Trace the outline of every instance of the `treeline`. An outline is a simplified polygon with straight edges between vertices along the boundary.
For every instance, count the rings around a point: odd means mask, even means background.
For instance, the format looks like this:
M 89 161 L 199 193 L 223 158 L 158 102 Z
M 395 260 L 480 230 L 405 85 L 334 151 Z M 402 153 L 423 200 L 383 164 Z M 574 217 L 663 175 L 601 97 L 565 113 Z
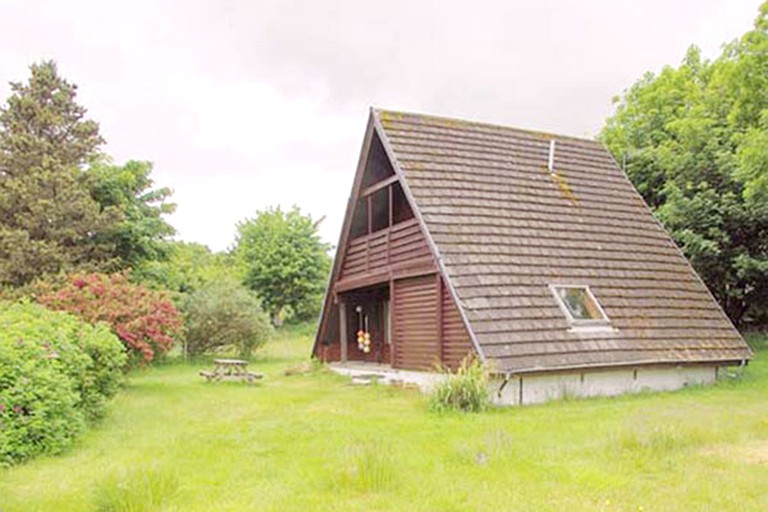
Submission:
M 104 151 L 98 123 L 86 117 L 86 109 L 76 102 L 77 87 L 60 76 L 54 61 L 32 64 L 28 83 L 11 82 L 11 95 L 0 109 L 0 285 L 7 297 L 34 296 L 38 287 L 59 287 L 73 274 L 129 272 L 131 282 L 157 290 L 167 290 L 177 305 L 182 305 L 189 295 L 213 283 L 237 284 L 255 294 L 275 324 L 288 320 L 305 320 L 316 315 L 329 265 L 328 247 L 319 240 L 316 221 L 296 208 L 286 212 L 277 207 L 255 212 L 255 217 L 238 223 L 235 245 L 230 252 L 212 253 L 205 245 L 173 241 L 174 229 L 163 217 L 175 211 L 171 188 L 154 188 L 151 162 L 134 160 L 118 165 Z
M 103 415 L 105 401 L 117 391 L 124 371 L 162 359 L 173 350 L 192 355 L 224 351 L 247 357 L 268 340 L 275 325 L 288 321 L 302 321 L 317 315 L 330 261 L 328 247 L 319 240 L 316 221 L 298 210 L 266 209 L 239 223 L 233 250 L 214 254 L 205 245 L 173 241 L 174 229 L 163 217 L 175 210 L 171 188 L 154 188 L 151 163 L 138 160 L 117 164 L 104 151 L 99 126 L 76 101 L 77 87 L 60 76 L 55 62 L 33 64 L 28 82 L 11 83 L 11 95 L 0 109 L 0 467 L 64 449 L 91 422 Z
M 737 40 L 725 46 L 720 56 L 712 61 L 703 60 L 698 48 L 692 46 L 680 66 L 664 68 L 659 74 L 647 73 L 619 98 L 615 114 L 607 120 L 600 136 L 654 212 L 674 238 L 734 323 L 744 327 L 764 327 L 768 325 L 768 5 L 762 4 L 753 29 Z

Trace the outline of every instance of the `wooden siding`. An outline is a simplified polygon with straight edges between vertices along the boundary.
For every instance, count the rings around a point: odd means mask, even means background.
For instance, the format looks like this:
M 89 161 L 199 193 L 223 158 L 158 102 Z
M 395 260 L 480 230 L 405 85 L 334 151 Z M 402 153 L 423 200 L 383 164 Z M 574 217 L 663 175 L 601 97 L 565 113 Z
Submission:
M 388 228 L 350 241 L 345 254 L 342 266 L 341 279 L 356 278 L 374 272 L 388 271 L 392 268 L 404 266 L 410 262 L 430 257 L 429 249 L 416 219 L 411 219 Z
M 447 286 L 443 285 L 441 294 L 442 320 L 442 338 L 441 342 L 443 364 L 452 369 L 456 369 L 461 362 L 469 353 L 474 352 L 470 338 L 462 321 L 458 310 L 450 294 Z
M 330 344 L 318 344 L 314 353 L 315 357 L 319 358 L 322 362 L 333 362 L 341 360 L 341 355 L 340 350 L 341 346 L 338 340 Z
M 392 325 L 394 348 L 394 356 L 393 367 L 404 369 L 424 370 L 433 369 L 440 360 L 440 349 L 438 337 L 438 317 L 437 274 L 423 276 L 393 281 Z

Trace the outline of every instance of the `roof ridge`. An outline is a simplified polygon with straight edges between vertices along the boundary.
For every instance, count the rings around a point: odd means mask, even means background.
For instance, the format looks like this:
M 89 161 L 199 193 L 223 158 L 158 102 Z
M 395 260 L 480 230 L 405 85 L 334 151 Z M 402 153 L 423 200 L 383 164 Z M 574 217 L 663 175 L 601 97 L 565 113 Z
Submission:
M 546 140 L 557 139 L 562 139 L 595 144 L 602 145 L 599 140 L 539 130 L 473 120 L 462 119 L 454 117 L 444 116 L 414 112 L 410 112 L 370 107 L 370 111 L 381 121 L 388 116 L 407 116 L 427 120 L 469 127 L 477 127 L 499 129 L 508 131 L 521 132 L 535 136 L 541 137 Z

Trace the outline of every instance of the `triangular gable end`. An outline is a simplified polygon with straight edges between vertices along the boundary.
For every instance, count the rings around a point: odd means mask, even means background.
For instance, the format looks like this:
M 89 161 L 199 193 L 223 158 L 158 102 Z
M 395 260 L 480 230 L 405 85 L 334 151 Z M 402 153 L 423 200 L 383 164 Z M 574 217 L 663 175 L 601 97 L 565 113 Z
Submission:
M 445 285 L 446 299 L 446 305 L 450 302 L 457 313 L 466 332 L 470 339 L 474 352 L 484 364 L 488 359 L 477 339 L 455 287 L 445 266 L 437 245 L 431 234 L 423 217 L 421 211 L 409 186 L 402 168 L 393 149 L 382 123 L 382 115 L 390 113 L 373 110 L 376 128 L 388 157 L 402 185 L 404 193 L 412 207 L 414 214 L 417 219 L 432 254 L 438 267 L 440 275 Z
M 345 215 L 316 334 L 313 354 L 320 355 L 320 344 L 330 344 L 338 335 L 338 313 L 334 307 L 340 289 L 345 291 L 364 286 L 371 281 L 384 278 L 388 271 L 390 280 L 394 269 L 398 269 L 400 275 L 416 275 L 427 272 L 439 276 L 443 292 L 442 307 L 447 317 L 457 317 L 480 358 L 484 360 L 448 277 L 437 255 L 437 249 L 428 232 L 392 151 L 376 111 L 372 108 Z M 382 242 L 385 235 L 387 243 L 399 248 L 386 254 L 387 265 L 383 265 L 385 256 L 377 256 L 370 248 Z M 391 227 L 387 233 L 377 236 L 376 232 L 387 226 Z M 455 329 L 460 327 L 453 322 L 453 335 L 446 333 L 446 338 L 456 337 Z M 376 268 L 385 269 L 376 275 Z

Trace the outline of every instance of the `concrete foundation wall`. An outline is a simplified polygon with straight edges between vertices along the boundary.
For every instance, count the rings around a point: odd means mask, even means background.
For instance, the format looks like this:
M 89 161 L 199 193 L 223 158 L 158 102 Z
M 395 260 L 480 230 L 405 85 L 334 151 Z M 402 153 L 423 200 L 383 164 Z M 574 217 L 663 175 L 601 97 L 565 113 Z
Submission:
M 669 391 L 692 385 L 713 383 L 717 376 L 717 366 L 682 366 L 678 367 L 645 367 L 609 370 L 587 370 L 568 373 L 547 374 L 512 376 L 502 389 L 503 380 L 495 380 L 491 382 L 492 398 L 497 405 L 526 405 L 572 397 L 614 396 L 620 394 L 647 391 Z

